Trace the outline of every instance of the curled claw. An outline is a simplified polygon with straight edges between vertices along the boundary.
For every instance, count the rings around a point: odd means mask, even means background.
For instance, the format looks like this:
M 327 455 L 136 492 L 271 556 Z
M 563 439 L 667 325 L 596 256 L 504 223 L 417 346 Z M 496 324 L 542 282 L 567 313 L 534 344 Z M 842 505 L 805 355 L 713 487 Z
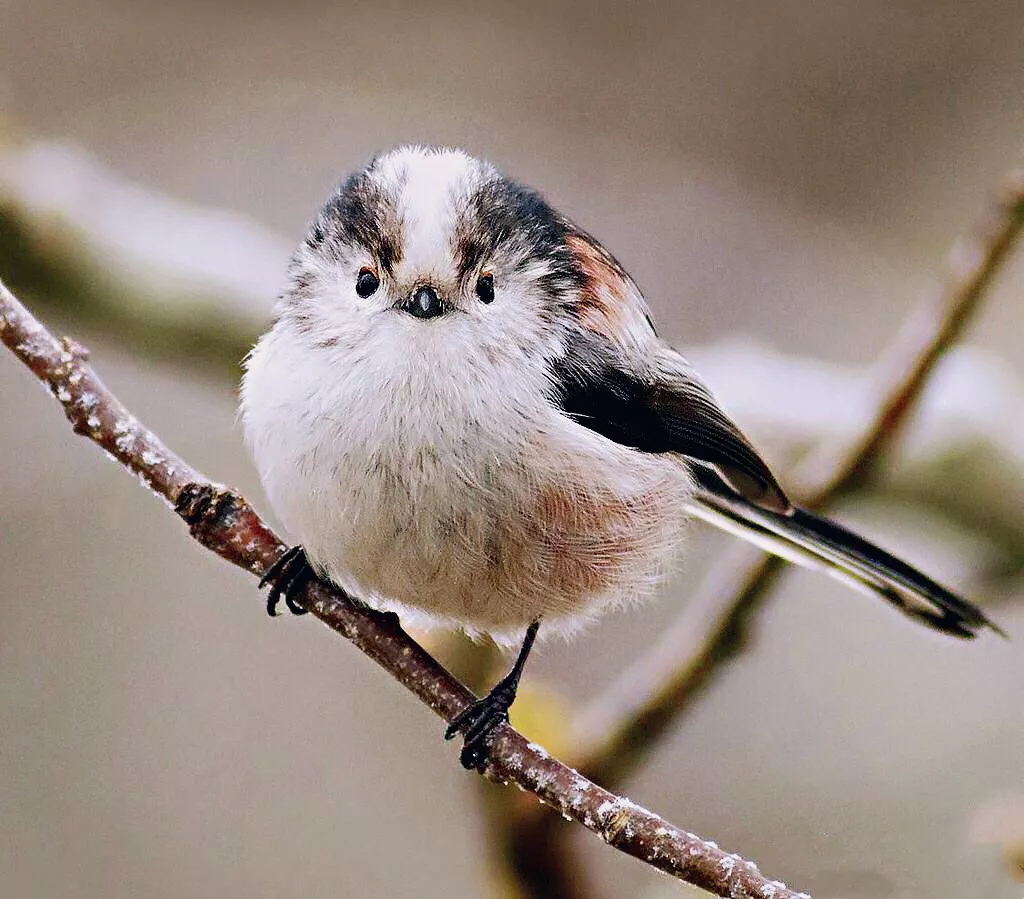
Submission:
M 315 575 L 302 546 L 298 545 L 285 551 L 264 573 L 259 584 L 260 590 L 270 584 L 266 607 L 268 613 L 272 618 L 278 614 L 277 609 L 280 599 L 284 598 L 287 608 L 295 615 L 305 614 L 309 611 L 298 603 L 297 597 L 303 588 Z
M 460 733 L 464 735 L 465 741 L 459 757 L 462 766 L 468 770 L 481 770 L 486 762 L 491 734 L 500 724 L 508 722 L 508 711 L 517 695 L 514 687 L 502 681 L 486 696 L 470 705 L 452 719 L 445 731 L 445 739 L 450 740 Z

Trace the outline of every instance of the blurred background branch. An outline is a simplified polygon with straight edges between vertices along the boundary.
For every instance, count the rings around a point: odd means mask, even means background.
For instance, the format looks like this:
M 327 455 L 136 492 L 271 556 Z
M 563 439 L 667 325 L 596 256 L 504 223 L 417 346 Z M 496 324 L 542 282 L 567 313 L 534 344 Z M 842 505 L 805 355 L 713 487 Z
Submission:
M 114 334 L 138 352 L 186 366 L 199 364 L 236 379 L 238 366 L 267 317 L 274 284 L 282 279 L 290 249 L 284 240 L 241 215 L 185 203 L 121 177 L 74 145 L 54 141 L 10 141 L 0 145 L 0 239 L 8 282 L 25 297 L 45 310 L 60 310 L 70 320 Z

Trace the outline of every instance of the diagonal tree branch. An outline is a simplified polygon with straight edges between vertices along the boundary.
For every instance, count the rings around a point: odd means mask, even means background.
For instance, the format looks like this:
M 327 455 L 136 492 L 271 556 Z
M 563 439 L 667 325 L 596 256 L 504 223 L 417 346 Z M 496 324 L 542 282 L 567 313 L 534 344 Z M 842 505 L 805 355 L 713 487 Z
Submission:
M 658 643 L 584 709 L 577 722 L 580 770 L 604 783 L 615 784 L 634 770 L 654 744 L 699 695 L 721 665 L 742 650 L 751 621 L 784 565 L 780 560 L 742 548 L 713 573 Z M 875 471 L 885 451 L 895 442 L 940 359 L 964 332 L 1024 229 L 1024 169 L 1011 171 L 981 220 L 951 250 L 939 295 L 924 302 L 909 318 L 893 345 L 876 366 L 874 405 L 865 412 L 866 426 L 855 438 L 824 443 L 790 478 L 794 495 L 810 508 L 819 507 L 864 483 Z
M 793 489 L 807 506 L 820 506 L 852 491 L 872 477 L 884 452 L 898 440 L 939 361 L 963 337 L 1024 230 L 1024 167 L 1010 171 L 975 225 L 955 242 L 946 259 L 941 285 L 936 296 L 925 300 L 912 312 L 889 349 L 877 363 L 874 376 L 874 399 L 868 406 L 867 423 L 861 433 L 846 441 L 839 436 L 825 442 L 799 466 L 792 476 Z
M 90 438 L 136 475 L 186 521 L 193 537 L 212 552 L 252 573 L 261 573 L 283 551 L 283 545 L 239 494 L 211 482 L 168 449 L 109 392 L 86 361 L 87 351 L 71 339 L 55 339 L 0 282 L 0 339 L 42 381 L 61 404 L 75 432 Z M 724 897 L 756 897 L 760 899 L 807 899 L 779 883 L 765 879 L 753 864 L 675 826 L 651 812 L 600 787 L 529 742 L 506 724 L 496 732 L 486 775 L 495 781 L 516 783 L 567 818 L 572 818 L 614 847 L 666 873 Z M 474 700 L 472 694 L 390 618 L 360 606 L 338 590 L 314 582 L 306 591 L 305 603 L 320 621 L 352 642 L 441 717 L 448 720 Z

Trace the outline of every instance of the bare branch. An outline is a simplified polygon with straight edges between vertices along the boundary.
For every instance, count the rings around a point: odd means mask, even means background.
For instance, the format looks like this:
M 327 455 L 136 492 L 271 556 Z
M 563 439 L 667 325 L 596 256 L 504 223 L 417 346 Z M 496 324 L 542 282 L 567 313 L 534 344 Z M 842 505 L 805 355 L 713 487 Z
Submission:
M 956 241 L 947 258 L 939 295 L 922 303 L 909 317 L 893 344 L 876 366 L 874 410 L 864 431 L 850 442 L 838 438 L 825 443 L 799 466 L 792 479 L 794 490 L 806 505 L 819 506 L 851 490 L 871 476 L 885 450 L 898 439 L 906 422 L 940 360 L 963 335 L 1024 229 L 1024 169 L 1016 169 L 1008 175 L 995 197 L 971 231 Z
M 109 392 L 86 361 L 87 351 L 67 337 L 58 342 L 18 301 L 0 281 L 0 339 L 56 396 L 76 432 L 90 438 L 138 476 L 151 490 L 174 507 L 189 526 L 192 536 L 208 549 L 252 573 L 262 572 L 284 548 L 241 495 L 212 483 L 168 449 Z M 567 818 L 575 820 L 619 850 L 673 876 L 723 897 L 756 897 L 760 899 L 799 899 L 804 896 L 763 877 L 753 864 L 675 826 L 651 812 L 600 787 L 548 755 L 543 749 L 529 742 L 506 724 L 496 731 L 486 775 L 495 781 L 516 783 Z M 337 590 L 315 582 L 306 590 L 305 603 L 320 621 L 352 642 L 445 720 L 454 716 L 474 699 L 470 692 L 388 617 L 364 608 Z
M 784 563 L 743 548 L 741 561 L 731 558 L 713 573 L 662 639 L 585 709 L 578 720 L 581 771 L 612 785 L 633 770 L 651 747 L 706 686 L 719 666 L 737 653 L 747 639 L 747 628 Z M 854 440 L 822 445 L 790 479 L 797 487 L 792 493 L 810 507 L 819 506 L 863 483 L 875 470 L 885 450 L 893 444 L 941 358 L 965 330 L 1024 228 L 1024 170 L 1012 171 L 982 220 L 951 250 L 941 293 L 924 303 L 912 314 L 893 346 L 877 365 L 878 398 L 863 430 Z

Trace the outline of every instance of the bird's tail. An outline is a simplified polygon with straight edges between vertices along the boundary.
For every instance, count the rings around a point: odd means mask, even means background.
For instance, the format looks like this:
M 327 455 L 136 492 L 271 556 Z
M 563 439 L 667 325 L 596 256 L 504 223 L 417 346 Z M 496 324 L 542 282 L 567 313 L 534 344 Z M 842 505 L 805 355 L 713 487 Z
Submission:
M 986 627 L 1006 636 L 982 611 L 909 565 L 831 520 L 797 508 L 786 514 L 766 510 L 744 499 L 733 491 L 710 469 L 693 466 L 698 487 L 693 503 L 693 513 L 707 522 L 737 535 L 786 560 L 805 567 L 822 570 L 860 591 L 879 596 L 907 615 L 939 631 L 963 638 L 972 638 Z

